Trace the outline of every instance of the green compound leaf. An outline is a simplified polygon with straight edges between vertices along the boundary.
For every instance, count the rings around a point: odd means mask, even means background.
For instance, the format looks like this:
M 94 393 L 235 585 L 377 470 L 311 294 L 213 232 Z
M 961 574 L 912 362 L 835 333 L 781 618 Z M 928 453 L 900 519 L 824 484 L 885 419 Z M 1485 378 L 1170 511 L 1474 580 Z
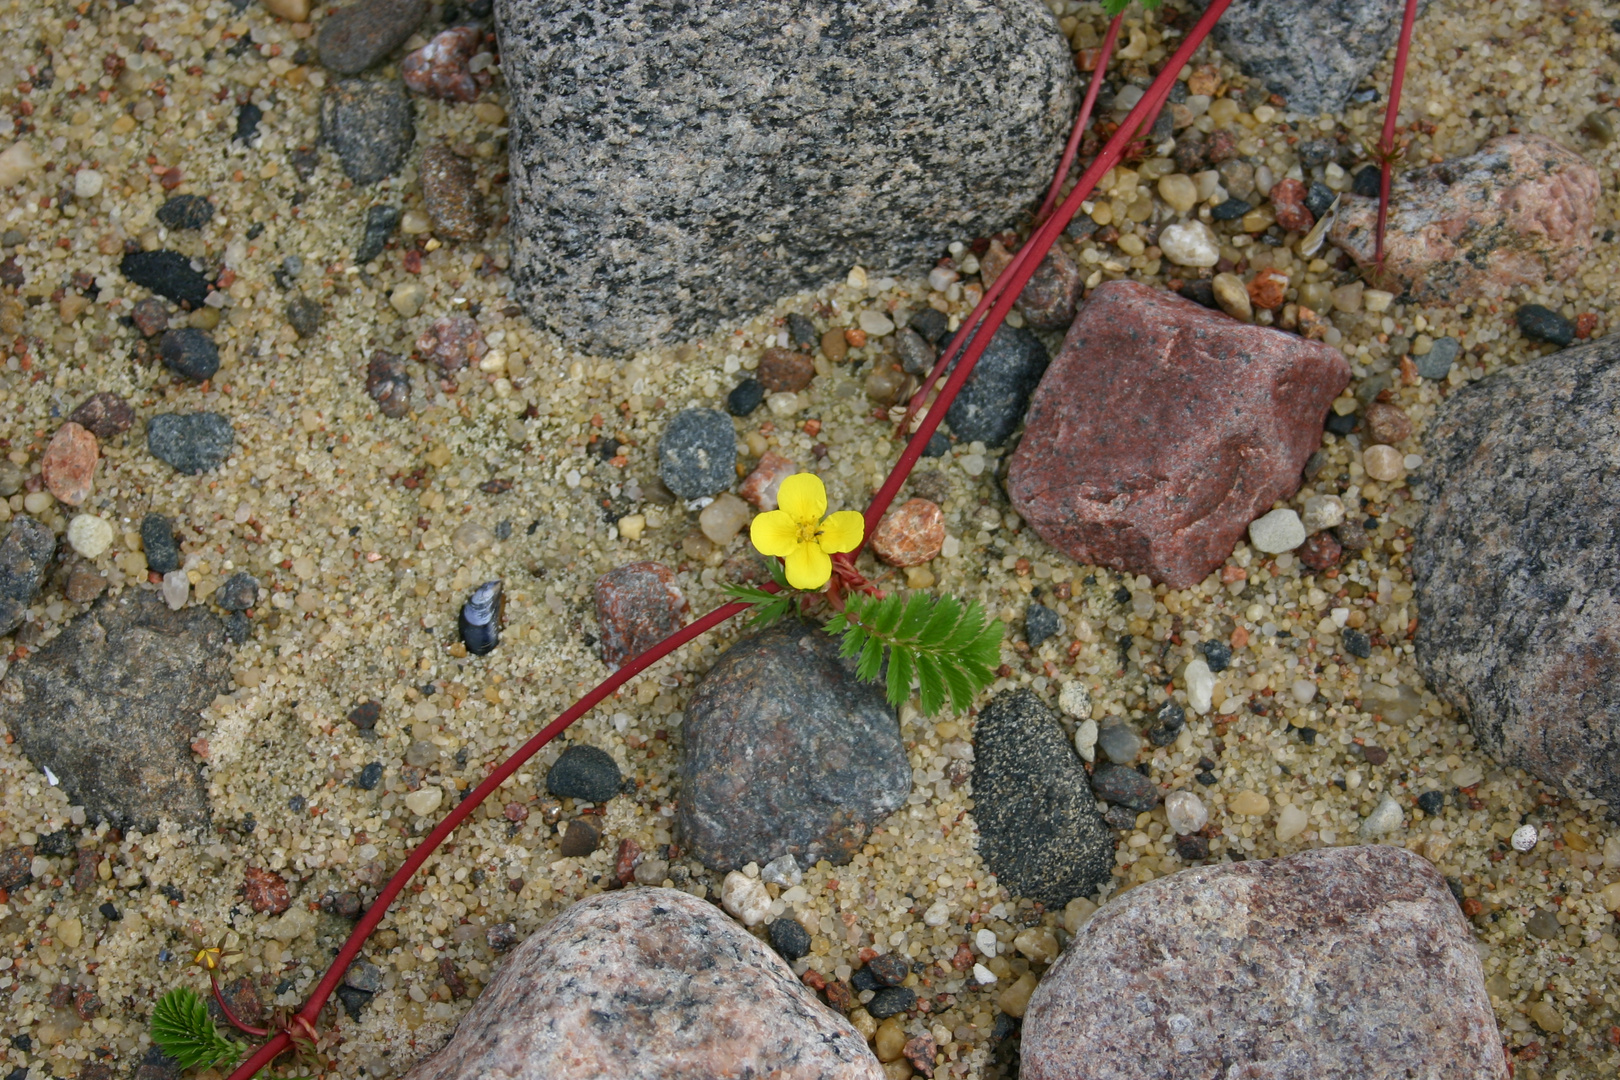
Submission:
M 242 1055 L 242 1046 L 220 1036 L 201 996 L 189 988 L 176 988 L 158 1000 L 151 1017 L 151 1036 L 154 1043 L 168 1056 L 178 1062 L 181 1068 L 192 1068 L 234 1065 Z
M 1130 6 L 1131 0 L 1102 0 L 1105 13 L 1111 17 L 1116 16 L 1125 10 Z M 1161 6 L 1162 0 L 1140 0 L 1143 8 L 1147 10 L 1154 10 Z
M 880 673 L 887 653 L 886 697 L 896 708 L 910 696 L 913 679 L 919 684 L 919 703 L 924 713 L 935 714 L 948 702 L 958 712 L 966 710 L 978 693 L 993 682 L 1000 659 L 1001 623 L 987 622 L 982 608 L 975 601 L 965 607 L 952 596 L 933 598 L 921 592 L 904 597 L 894 595 L 880 600 L 859 595 L 848 598 L 845 611 L 827 624 L 826 631 L 842 637 L 841 656 L 858 656 L 857 678 L 874 681 Z
M 750 624 L 757 628 L 762 628 L 791 613 L 793 602 L 793 593 L 774 594 L 749 586 L 727 583 L 722 586 L 724 593 L 734 601 L 753 605 L 755 610 L 750 619 Z

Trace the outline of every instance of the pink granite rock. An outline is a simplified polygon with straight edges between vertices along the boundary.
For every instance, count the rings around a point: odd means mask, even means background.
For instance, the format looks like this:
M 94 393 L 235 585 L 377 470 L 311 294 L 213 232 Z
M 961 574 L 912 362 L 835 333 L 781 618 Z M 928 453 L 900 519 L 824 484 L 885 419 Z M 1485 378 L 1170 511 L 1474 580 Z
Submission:
M 741 497 L 762 511 L 776 510 L 779 490 L 783 480 L 799 471 L 796 463 L 772 451 L 766 451 L 761 457 L 758 464 L 743 482 L 738 490 Z
M 65 504 L 75 506 L 82 504 L 92 491 L 94 470 L 99 457 L 98 441 L 92 433 L 77 423 L 70 421 L 61 426 L 52 438 L 41 460 L 41 471 L 45 485 L 53 496 Z
M 1047 543 L 1078 561 L 1146 575 L 1179 589 L 1197 583 L 1226 559 L 1252 520 L 1298 489 L 1303 464 L 1320 443 L 1323 417 L 1351 375 L 1342 354 L 1332 348 L 1275 330 L 1245 325 L 1176 296 L 1127 280 L 1101 285 L 1086 302 L 1030 402 L 1024 438 L 1011 459 L 1007 488 L 1015 509 Z
M 1189 869 L 1138 887 L 1100 910 L 1045 975 L 1028 1004 L 1023 1026 L 1021 1075 L 1027 1080 L 1184 1080 L 1225 1077 L 1259 1080 L 1406 1080 L 1417 1077 L 1457 1080 L 1502 1080 L 1507 1076 L 1501 1043 L 1469 927 L 1441 875 L 1424 859 L 1400 847 L 1368 846 L 1306 851 L 1295 856 Z
M 784 1080 L 884 1080 L 884 1069 L 851 1024 L 819 1002 L 772 950 L 710 904 L 673 889 L 637 888 L 596 895 L 573 905 L 511 953 L 444 1048 L 409 1071 L 404 1080 L 480 1080 L 487 1077 L 543 1077 L 547 1080 L 667 1080 L 671 1078 L 769 1077 Z
M 946 535 L 943 511 L 938 504 L 924 498 L 911 498 L 885 515 L 871 538 L 872 551 L 884 562 L 897 567 L 910 567 L 929 562 L 940 554 Z
M 689 605 L 675 582 L 673 571 L 661 564 L 649 561 L 627 564 L 601 576 L 595 584 L 595 600 L 604 660 L 614 668 L 653 646 L 680 628 L 683 614 Z
M 1496 297 L 1574 274 L 1589 251 L 1594 212 L 1600 201 L 1599 174 L 1583 157 L 1541 135 L 1519 134 L 1488 140 L 1472 155 L 1416 169 L 1397 171 L 1392 188 L 1392 208 L 1386 232 L 1386 271 L 1411 300 L 1452 303 L 1478 296 Z M 1347 194 L 1328 237 L 1365 268 L 1374 266 L 1378 200 Z

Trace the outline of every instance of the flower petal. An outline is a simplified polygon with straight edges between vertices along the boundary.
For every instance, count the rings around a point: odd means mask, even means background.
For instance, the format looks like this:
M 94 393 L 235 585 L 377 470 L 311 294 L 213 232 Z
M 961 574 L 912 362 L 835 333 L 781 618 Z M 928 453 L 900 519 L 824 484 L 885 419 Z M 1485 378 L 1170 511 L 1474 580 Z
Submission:
M 778 507 L 796 522 L 814 524 L 820 522 L 827 509 L 826 490 L 819 477 L 812 473 L 798 473 L 784 479 L 778 493 Z
M 864 516 L 854 511 L 840 511 L 830 515 L 822 525 L 818 538 L 818 543 L 822 550 L 830 554 L 854 551 L 860 544 L 864 534 Z
M 827 554 L 814 544 L 801 544 L 783 559 L 787 579 L 790 585 L 799 590 L 817 590 L 826 585 L 831 576 L 831 561 Z
M 786 557 L 801 544 L 799 526 L 789 514 L 780 510 L 759 513 L 753 520 L 750 529 L 750 536 L 754 547 L 761 553 L 768 556 Z

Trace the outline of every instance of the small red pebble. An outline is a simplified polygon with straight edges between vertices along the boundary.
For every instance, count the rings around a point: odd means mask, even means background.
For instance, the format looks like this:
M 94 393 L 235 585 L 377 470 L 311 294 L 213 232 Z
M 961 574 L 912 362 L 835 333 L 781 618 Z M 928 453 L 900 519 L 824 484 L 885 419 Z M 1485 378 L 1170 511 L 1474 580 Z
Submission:
M 969 946 L 964 942 L 958 948 L 951 961 L 951 967 L 958 971 L 965 971 L 972 967 L 974 963 L 973 954 Z
M 1275 184 L 1269 194 L 1275 210 L 1278 224 L 1286 230 L 1301 233 L 1307 232 L 1315 225 L 1315 218 L 1305 204 L 1307 192 L 1305 185 L 1300 180 L 1286 179 Z
M 271 871 L 249 866 L 246 871 L 243 889 L 244 897 L 255 912 L 273 914 L 284 912 L 290 907 L 290 897 L 287 883 L 278 875 Z
M 1598 321 L 1597 313 L 1580 313 L 1576 318 L 1575 322 L 1576 330 L 1576 338 L 1584 340 L 1590 338 L 1597 327 Z
M 1249 641 L 1248 631 L 1244 627 L 1238 626 L 1232 633 L 1230 640 L 1230 644 L 1233 649 L 1240 649 L 1246 647 Z
M 1257 309 L 1276 310 L 1283 305 L 1289 281 L 1289 276 L 1268 268 L 1262 271 L 1249 283 L 1247 288 L 1252 303 Z
M 635 866 L 641 855 L 640 845 L 636 841 L 627 838 L 620 842 L 615 863 L 615 877 L 619 884 L 626 885 L 632 880 Z
M 171 167 L 161 173 L 160 180 L 161 186 L 166 190 L 172 190 L 180 185 L 184 179 L 182 171 L 177 167 Z
M 857 348 L 865 346 L 868 340 L 868 336 L 865 331 L 857 327 L 852 327 L 844 329 L 844 337 L 849 346 Z
M 513 802 L 506 805 L 503 812 L 506 819 L 517 824 L 526 820 L 529 815 L 527 807 L 519 803 Z
M 1334 536 L 1324 531 L 1313 534 L 1308 538 L 1298 551 L 1300 560 L 1304 565 L 1313 570 L 1321 571 L 1337 565 L 1342 556 L 1342 546 Z
M 405 271 L 414 274 L 420 274 L 422 265 L 422 253 L 419 249 L 412 247 L 405 251 L 403 262 Z
M 1468 897 L 1463 900 L 1461 904 L 1461 908 L 1466 917 L 1472 918 L 1477 916 L 1483 912 L 1483 903 L 1476 898 Z
M 827 984 L 825 978 L 815 969 L 811 968 L 806 970 L 801 980 L 808 986 L 815 990 L 819 991 L 825 989 Z
M 818 436 L 822 428 L 822 422 L 818 419 L 812 418 L 803 422 L 801 429 L 804 433 L 812 437 Z
M 1246 580 L 1247 576 L 1246 568 L 1228 565 L 1222 568 L 1220 574 L 1221 581 L 1226 584 Z

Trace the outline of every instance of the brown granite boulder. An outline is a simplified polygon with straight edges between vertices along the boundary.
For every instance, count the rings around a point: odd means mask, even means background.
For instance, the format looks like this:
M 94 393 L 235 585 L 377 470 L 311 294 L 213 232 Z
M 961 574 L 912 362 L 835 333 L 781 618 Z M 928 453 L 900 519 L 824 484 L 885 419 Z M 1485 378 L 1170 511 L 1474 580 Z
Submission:
M 776 953 L 710 904 L 673 889 L 639 888 L 595 895 L 572 906 L 512 952 L 459 1025 L 449 1044 L 407 1073 L 404 1080 L 470 1080 L 487 1077 L 544 1077 L 548 1080 L 664 1080 L 675 1077 L 771 1077 L 786 1080 L 883 1080 L 884 1070 L 853 1025 L 818 1001 Z
M 682 614 L 689 606 L 668 567 L 650 561 L 627 564 L 601 576 L 595 584 L 595 601 L 604 661 L 615 668 L 657 644 L 682 627 Z
M 1513 134 L 1488 140 L 1472 155 L 1410 170 L 1397 170 L 1392 187 L 1392 209 L 1386 229 L 1385 287 L 1404 291 L 1407 298 L 1421 302 L 1454 303 L 1478 296 L 1499 297 L 1515 290 L 1543 286 L 1549 279 L 1562 280 L 1575 273 L 1588 253 L 1595 210 L 1601 198 L 1598 171 L 1578 154 L 1538 134 Z M 1365 270 L 1375 266 L 1377 199 L 1347 194 L 1328 236 Z
M 1399 847 L 1367 846 L 1307 851 L 1290 857 L 1194 868 L 1142 885 L 1100 909 L 1044 977 L 1029 1002 L 1023 1026 L 1021 1075 L 1027 1080 L 1198 1080 L 1215 1076 L 1263 1080 L 1406 1080 L 1417 1077 L 1457 1080 L 1502 1080 L 1507 1076 L 1501 1043 L 1469 926 L 1439 873 L 1424 859 Z
M 1298 489 L 1303 465 L 1319 444 L 1326 409 L 1349 381 L 1350 369 L 1338 350 L 1282 332 L 1241 323 L 1176 296 L 1128 280 L 1101 285 L 1087 301 L 1029 403 L 1025 434 L 1010 463 L 1007 490 L 1016 510 L 1046 542 L 1077 561 L 1148 575 L 1177 589 L 1197 583 L 1225 560 L 1252 520 Z
M 1620 545 L 1620 487 L 1620 337 L 1611 337 L 1496 373 L 1449 396 L 1425 438 L 1426 478 L 1433 494 L 1413 548 L 1418 606 L 1417 660 L 1432 690 L 1466 712 L 1472 729 L 1489 752 L 1570 793 L 1594 796 L 1620 808 Z

